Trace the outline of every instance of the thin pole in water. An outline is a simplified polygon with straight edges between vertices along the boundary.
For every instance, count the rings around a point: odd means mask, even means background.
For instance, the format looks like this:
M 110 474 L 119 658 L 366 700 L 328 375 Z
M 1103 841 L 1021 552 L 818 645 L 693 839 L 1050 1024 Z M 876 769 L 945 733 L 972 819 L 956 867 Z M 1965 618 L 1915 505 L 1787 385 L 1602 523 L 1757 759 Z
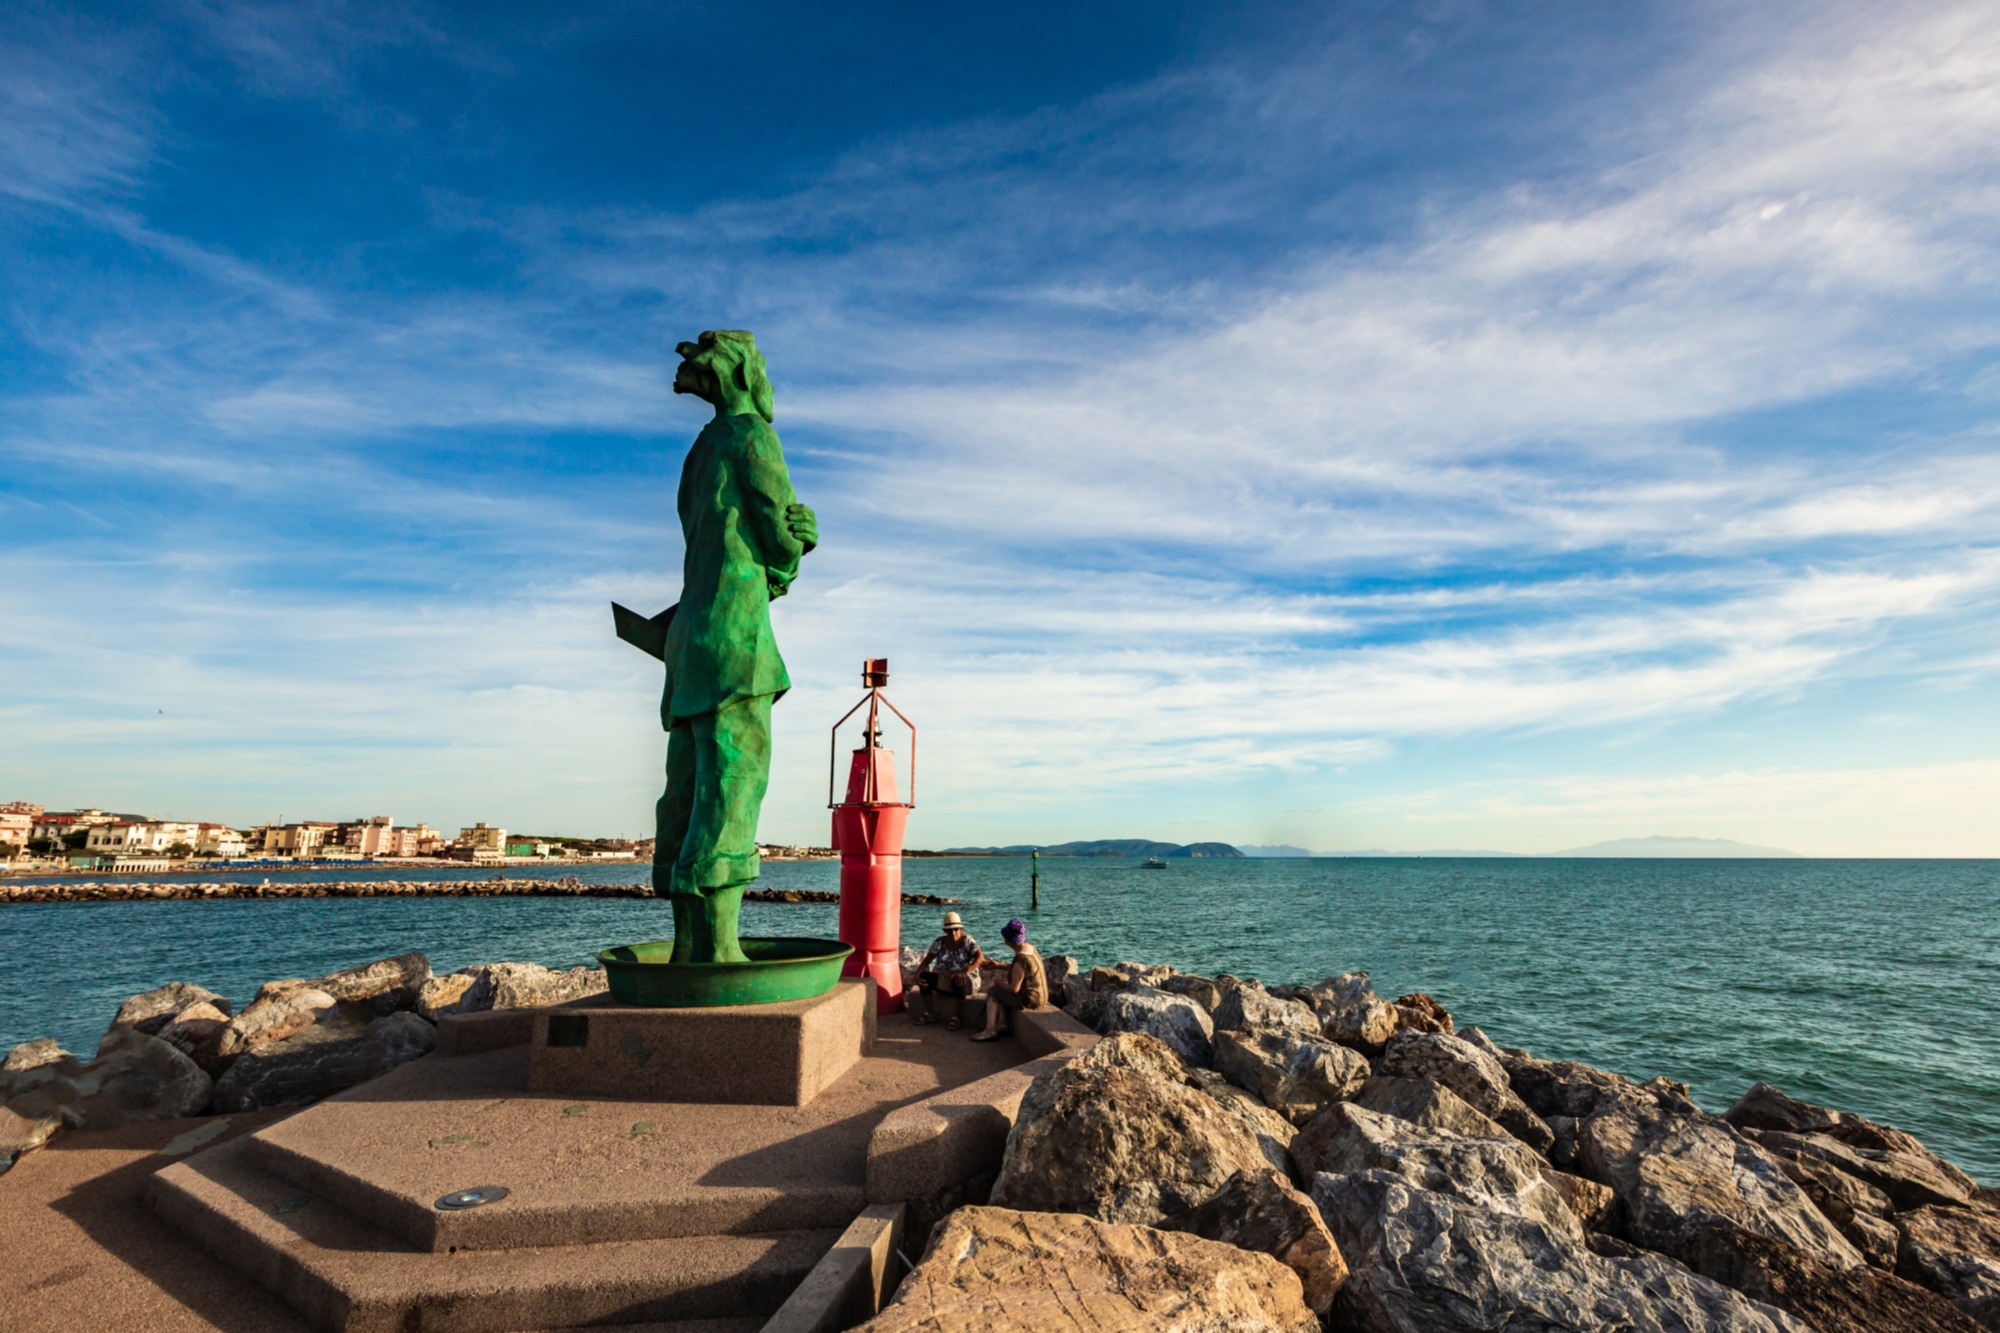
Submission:
M 1039 850 L 1034 848 L 1031 852 L 1031 910 L 1039 910 Z

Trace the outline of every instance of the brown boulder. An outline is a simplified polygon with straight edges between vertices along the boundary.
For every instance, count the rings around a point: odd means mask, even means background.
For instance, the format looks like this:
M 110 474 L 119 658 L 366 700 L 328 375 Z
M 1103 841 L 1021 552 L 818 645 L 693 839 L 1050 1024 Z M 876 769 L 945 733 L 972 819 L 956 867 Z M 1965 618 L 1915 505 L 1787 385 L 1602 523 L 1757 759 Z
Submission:
M 1316 1037 L 1321 1036 L 1321 1021 L 1310 1006 L 1290 999 L 1275 997 L 1257 982 L 1244 982 L 1222 994 L 1220 1001 L 1213 1008 L 1214 1026 L 1218 1029 L 1248 1029 L 1258 1031 L 1288 1031 Z
M 1404 1120 L 1423 1128 L 1440 1129 L 1472 1137 L 1507 1137 L 1505 1130 L 1489 1117 L 1474 1109 L 1448 1088 L 1429 1078 L 1404 1078 L 1377 1075 L 1369 1078 L 1350 1099 L 1357 1105 Z
M 1394 1002 L 1400 1030 L 1453 1034 L 1454 1026 L 1452 1016 L 1437 1000 L 1425 993 L 1412 993 L 1400 997 Z
M 1192 1234 L 1273 1256 L 1299 1275 L 1306 1305 L 1318 1315 L 1325 1316 L 1349 1273 L 1339 1250 L 1312 1200 L 1294 1187 L 1282 1172 L 1237 1172 L 1218 1192 L 1196 1210 L 1187 1227 Z
M 1101 1220 L 1178 1227 L 1236 1171 L 1267 1166 L 1260 1143 L 1242 1119 L 1190 1083 L 1172 1049 L 1144 1034 L 1119 1032 L 1057 1070 L 1036 1078 L 1022 1100 L 990 1198 L 996 1207 L 1084 1214 Z
M 405 954 L 337 971 L 319 979 L 314 984 L 315 988 L 332 996 L 351 1018 L 373 1017 L 414 1008 L 422 987 L 433 975 L 425 954 L 411 951 Z
M 77 1072 L 72 1081 L 77 1098 L 70 1115 L 92 1129 L 114 1128 L 124 1124 L 182 1118 L 202 1114 L 209 1103 L 214 1080 L 183 1053 L 167 1043 L 136 1028 L 126 1028 L 105 1038 L 97 1058 Z
M 21 1043 L 11 1048 L 0 1067 L 0 1073 L 22 1072 L 77 1059 L 74 1055 L 66 1050 L 53 1038 L 42 1038 Z
M 229 1063 L 221 1055 L 221 1043 L 231 1021 L 229 1015 L 213 1004 L 202 1002 L 190 1006 L 174 1017 L 173 1021 L 159 1031 L 158 1038 L 185 1054 L 212 1079 L 221 1076 Z
M 1692 1266 L 1758 1300 L 1788 1312 L 1811 1325 L 1819 1333 L 1977 1333 L 1979 1326 L 1943 1297 L 1907 1281 L 1862 1266 L 1842 1271 L 1819 1264 L 1795 1247 L 1769 1237 L 1717 1227 L 1704 1235 Z
M 1900 1237 L 1896 1273 L 1945 1297 L 1988 1328 L 2000 1329 L 2000 1210 L 1984 1207 L 1951 1208 L 1930 1206 L 1895 1215 L 1892 1223 Z
M 1320 1019 L 1322 1035 L 1333 1041 L 1359 1049 L 1372 1056 L 1380 1054 L 1385 1044 L 1397 1032 L 1399 1017 L 1394 1007 L 1381 1000 L 1372 990 L 1367 972 L 1328 977 L 1310 988 L 1313 1008 Z
M 1213 979 L 1194 974 L 1176 974 L 1164 978 L 1157 983 L 1157 988 L 1168 993 L 1182 995 L 1198 1004 L 1213 1016 L 1224 993 Z
M 1250 1093 L 1230 1083 L 1214 1070 L 1194 1069 L 1189 1072 L 1194 1085 L 1209 1094 L 1224 1109 L 1238 1118 L 1257 1140 L 1264 1157 L 1271 1167 L 1291 1178 L 1296 1170 L 1288 1149 L 1300 1131 L 1291 1122 Z
M 1824 1133 L 1802 1133 L 1747 1131 L 1764 1149 L 1782 1158 L 1818 1160 L 1885 1194 L 1898 1210 L 1937 1204 L 1952 1205 L 1968 1203 L 1977 1187 L 1961 1188 L 1961 1175 L 1954 1169 L 1950 1175 L 1937 1169 L 1937 1159 L 1927 1152 L 1855 1146 Z
M 214 1110 L 219 1113 L 235 1113 L 313 1100 L 372 1079 L 403 1063 L 429 1053 L 435 1047 L 435 1028 L 413 1013 L 394 1013 L 368 1023 L 335 1022 L 315 1025 L 281 1041 L 262 1042 L 241 1053 L 214 1087 Z
M 107 1035 L 123 1029 L 135 1028 L 150 1035 L 158 1034 L 181 1011 L 197 1003 L 210 1003 L 228 1016 L 232 1007 L 227 999 L 201 986 L 183 982 L 171 982 L 152 990 L 131 996 L 121 1004 L 107 1031 Z
M 938 1224 L 924 1257 L 903 1281 L 894 1300 L 862 1328 L 871 1333 L 1048 1333 L 1052 1330 L 1088 1330 L 1092 1333 L 1319 1333 L 1320 1320 L 1304 1303 L 1299 1276 L 1271 1256 L 1191 1235 L 1132 1225 L 1109 1225 L 1084 1216 L 1016 1211 L 999 1207 L 961 1207 Z
M 265 983 L 249 1006 L 230 1020 L 217 1045 L 218 1058 L 230 1061 L 255 1045 L 286 1039 L 313 1026 L 322 1012 L 336 1006 L 335 998 L 304 979 Z

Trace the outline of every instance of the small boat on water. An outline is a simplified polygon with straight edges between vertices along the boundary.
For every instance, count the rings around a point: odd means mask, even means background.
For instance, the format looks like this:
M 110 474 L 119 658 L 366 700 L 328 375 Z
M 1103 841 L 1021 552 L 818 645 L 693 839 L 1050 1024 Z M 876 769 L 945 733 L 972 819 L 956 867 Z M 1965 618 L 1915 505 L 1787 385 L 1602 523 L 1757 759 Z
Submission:
M 1140 868 L 1155 870 L 1168 869 L 1167 861 L 1159 857 L 1149 857 L 1144 860 Z

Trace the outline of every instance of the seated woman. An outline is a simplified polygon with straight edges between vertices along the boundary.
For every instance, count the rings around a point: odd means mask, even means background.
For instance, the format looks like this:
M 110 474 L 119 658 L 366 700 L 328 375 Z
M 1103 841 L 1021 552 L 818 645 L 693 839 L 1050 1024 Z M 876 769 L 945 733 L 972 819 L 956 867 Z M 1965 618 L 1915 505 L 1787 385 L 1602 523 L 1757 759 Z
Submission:
M 953 1011 L 946 1028 L 955 1032 L 961 1027 L 964 1000 L 973 992 L 972 977 L 984 956 L 975 940 L 965 932 L 959 913 L 947 912 L 942 921 L 943 934 L 934 941 L 919 963 L 915 1001 L 905 998 L 915 1023 L 924 1024 L 935 1022 L 936 996 L 940 992 L 951 997 Z
M 1037 949 L 1027 941 L 1025 922 L 1014 918 L 1003 927 L 1002 938 L 1015 952 L 1004 978 L 994 984 L 988 993 L 985 1028 L 972 1039 L 976 1041 L 991 1041 L 1012 1032 L 1011 1013 L 1019 1009 L 1037 1010 L 1047 1007 L 1049 992 L 1044 962 Z

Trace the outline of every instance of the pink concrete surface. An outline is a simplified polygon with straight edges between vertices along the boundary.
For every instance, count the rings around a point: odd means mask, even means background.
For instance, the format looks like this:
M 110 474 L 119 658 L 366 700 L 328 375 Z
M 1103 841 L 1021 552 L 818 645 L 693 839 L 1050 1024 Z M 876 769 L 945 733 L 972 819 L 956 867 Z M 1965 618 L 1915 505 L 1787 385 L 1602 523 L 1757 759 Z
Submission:
M 607 1100 L 527 1092 L 525 1047 L 454 1059 L 426 1058 L 302 1112 L 252 1139 L 245 1150 L 258 1167 L 308 1190 L 420 1249 L 467 1250 L 843 1226 L 863 1209 L 869 1137 L 876 1124 L 896 1107 L 997 1072 L 1023 1056 L 1016 1042 L 972 1043 L 965 1036 L 892 1018 L 885 1023 L 873 1056 L 859 1060 L 805 1108 Z M 453 1214 L 433 1207 L 440 1195 L 480 1185 L 504 1185 L 511 1193 L 500 1203 Z

